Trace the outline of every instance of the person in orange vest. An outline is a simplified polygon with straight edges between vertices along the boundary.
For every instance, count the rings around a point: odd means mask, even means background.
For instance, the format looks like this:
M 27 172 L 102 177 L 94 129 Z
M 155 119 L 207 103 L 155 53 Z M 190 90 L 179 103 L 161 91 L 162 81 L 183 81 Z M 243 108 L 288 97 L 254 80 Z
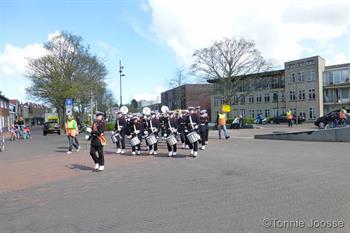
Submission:
M 225 114 L 222 110 L 219 114 L 218 112 L 217 119 L 218 131 L 219 135 L 219 139 L 221 139 L 221 130 L 223 130 L 225 136 L 225 140 L 226 139 L 230 138 L 230 135 L 229 137 L 227 133 L 226 122 L 227 122 L 226 113 Z
M 291 110 L 288 110 L 287 114 L 286 112 L 287 116 L 288 127 L 292 127 L 293 125 L 293 121 L 292 123 L 293 117 L 293 115 Z
M 69 147 L 67 153 L 67 154 L 71 154 L 72 152 L 73 146 L 75 147 L 77 152 L 78 152 L 80 148 L 79 143 L 77 139 L 79 132 L 77 124 L 73 116 L 68 116 L 68 118 L 65 124 L 65 130 L 66 134 L 68 137 Z

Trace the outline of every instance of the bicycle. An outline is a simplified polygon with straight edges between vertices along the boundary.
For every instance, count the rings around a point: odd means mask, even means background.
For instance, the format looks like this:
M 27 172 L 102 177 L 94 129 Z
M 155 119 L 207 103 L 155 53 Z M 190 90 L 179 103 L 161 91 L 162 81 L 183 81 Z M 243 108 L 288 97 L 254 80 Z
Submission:
M 3 134 L 2 130 L 0 130 L 0 152 L 3 152 L 5 149 L 5 138 Z

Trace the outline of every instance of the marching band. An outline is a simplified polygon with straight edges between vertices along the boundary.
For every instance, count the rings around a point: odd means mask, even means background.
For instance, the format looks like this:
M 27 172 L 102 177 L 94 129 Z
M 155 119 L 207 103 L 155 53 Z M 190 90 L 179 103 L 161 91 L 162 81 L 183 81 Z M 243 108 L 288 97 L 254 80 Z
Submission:
M 128 108 L 124 105 L 116 114 L 117 116 L 113 133 L 111 137 L 113 143 L 116 144 L 116 154 L 125 154 L 126 144 L 126 138 L 130 142 L 131 148 L 131 155 L 140 155 L 142 142 L 144 140 L 150 155 L 157 155 L 158 151 L 158 143 L 163 139 L 166 143 L 169 157 L 176 156 L 178 143 L 182 143 L 182 149 L 190 149 L 190 156 L 197 157 L 199 148 L 203 150 L 208 143 L 209 121 L 208 115 L 206 110 L 201 110 L 199 106 L 195 107 L 190 107 L 186 110 L 171 111 L 167 106 L 162 106 L 161 113 L 151 111 L 148 107 L 143 108 L 142 113 L 136 113 L 132 114 L 128 112 Z M 103 146 L 107 144 L 104 135 L 104 129 L 105 125 L 104 118 L 104 113 L 97 111 L 95 120 L 91 128 L 87 129 L 86 139 L 91 141 L 90 154 L 95 164 L 95 171 L 104 171 L 104 157 Z
M 189 156 L 198 157 L 198 149 L 204 150 L 208 142 L 209 118 L 206 110 L 200 110 L 199 106 L 196 108 L 190 107 L 186 110 L 171 111 L 166 105 L 161 108 L 161 113 L 151 111 L 151 109 L 147 107 L 143 108 L 142 113 L 136 113 L 132 114 L 128 112 L 128 108 L 124 105 L 117 113 L 117 118 L 115 124 L 113 135 L 110 137 L 117 147 L 116 154 L 124 154 L 126 146 L 126 139 L 129 139 L 132 150 L 131 155 L 140 155 L 142 142 L 144 139 L 149 155 L 157 155 L 158 148 L 158 144 L 162 139 L 166 142 L 169 157 L 177 155 L 177 145 L 181 143 L 182 145 L 181 149 L 190 148 Z

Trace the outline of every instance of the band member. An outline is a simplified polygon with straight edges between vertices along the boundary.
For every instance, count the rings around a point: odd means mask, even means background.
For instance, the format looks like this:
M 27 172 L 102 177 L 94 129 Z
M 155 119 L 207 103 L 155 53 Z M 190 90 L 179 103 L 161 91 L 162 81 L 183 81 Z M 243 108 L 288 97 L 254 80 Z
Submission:
M 104 136 L 104 130 L 105 126 L 104 117 L 104 113 L 100 112 L 96 112 L 96 119 L 93 124 L 92 126 L 91 137 L 91 141 L 90 154 L 92 158 L 95 163 L 95 171 L 99 172 L 104 170 L 104 160 L 103 147 L 106 143 L 106 140 Z
M 185 136 L 186 120 L 186 112 L 184 111 L 179 111 L 177 119 L 178 132 L 180 135 L 180 139 L 182 144 L 182 148 L 183 150 L 186 146 L 185 141 Z
M 134 116 L 132 119 L 130 127 L 130 136 L 129 136 L 131 139 L 137 136 L 140 141 L 140 143 L 134 146 L 132 146 L 132 155 L 136 155 L 134 154 L 140 155 L 141 153 L 141 149 L 142 135 L 144 130 L 143 129 L 143 124 L 138 116 Z
M 124 115 L 120 110 L 118 113 L 117 111 L 117 117 L 114 129 L 115 131 L 115 133 L 119 133 L 121 140 L 118 140 L 116 143 L 117 149 L 116 153 L 119 154 L 124 154 L 125 152 L 125 134 L 127 121 Z
M 187 136 L 190 133 L 198 130 L 199 119 L 197 115 L 194 107 L 190 107 L 188 108 L 189 112 L 188 116 L 186 119 L 186 130 L 185 128 L 186 136 L 186 142 L 191 150 L 190 155 L 197 157 L 198 153 L 198 141 L 191 143 L 190 142 Z
M 160 135 L 163 140 L 166 136 L 164 135 L 166 134 L 165 123 L 166 118 L 165 114 L 161 114 L 159 117 L 160 125 L 160 132 L 161 130 Z
M 196 108 L 196 112 L 197 116 L 199 116 L 201 112 L 201 106 L 197 106 Z
M 168 114 L 169 114 L 168 118 L 166 118 L 165 122 L 166 122 L 165 126 L 166 130 L 166 134 L 169 136 L 172 134 L 174 134 L 176 137 L 177 131 L 178 126 L 176 117 L 174 111 L 169 111 Z M 167 145 L 169 154 L 168 154 L 170 157 L 176 155 L 177 151 L 177 144 L 174 144 L 172 147 L 167 141 Z
M 201 145 L 202 143 L 201 149 L 204 150 L 205 150 L 205 148 L 207 137 L 207 127 L 206 125 L 208 121 L 208 115 L 205 111 L 201 111 L 200 113 L 199 120 L 200 121 L 199 128 L 199 132 L 201 139 Z
M 159 119 L 156 118 L 156 113 L 152 111 L 150 116 L 144 116 L 144 122 L 145 134 L 146 136 L 152 134 L 154 134 L 157 139 L 158 137 L 158 132 L 160 127 L 160 123 Z M 148 145 L 148 143 L 146 139 L 146 143 L 148 146 L 150 151 L 149 154 L 152 155 L 156 155 L 158 150 L 158 145 L 157 141 L 156 143 L 152 145 Z
M 206 124 L 205 122 L 206 128 L 206 134 L 205 143 L 207 146 L 208 142 L 209 128 L 209 123 L 210 119 L 209 121 L 209 116 L 206 110 L 205 109 L 205 113 L 207 114 Z

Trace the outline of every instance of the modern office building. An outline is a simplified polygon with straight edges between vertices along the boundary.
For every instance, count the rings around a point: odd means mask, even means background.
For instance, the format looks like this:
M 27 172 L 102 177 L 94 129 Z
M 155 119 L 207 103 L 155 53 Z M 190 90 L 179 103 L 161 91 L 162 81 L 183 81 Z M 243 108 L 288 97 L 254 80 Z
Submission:
M 284 69 L 280 70 L 276 70 L 259 74 L 249 75 L 244 76 L 244 85 L 237 93 L 237 103 L 231 107 L 231 111 L 228 115 L 229 119 L 237 115 L 249 116 L 255 118 L 258 114 L 262 114 L 266 117 L 270 117 L 280 115 L 284 113 L 289 109 L 296 115 L 303 115 L 307 121 L 311 122 L 316 118 L 334 110 L 341 108 L 342 106 L 349 107 L 350 103 L 349 95 L 350 87 L 350 63 L 330 66 L 325 66 L 325 60 L 319 56 L 284 62 Z M 211 95 L 211 102 L 212 116 L 213 118 L 223 102 L 221 95 Z M 217 85 L 214 79 L 213 83 Z

